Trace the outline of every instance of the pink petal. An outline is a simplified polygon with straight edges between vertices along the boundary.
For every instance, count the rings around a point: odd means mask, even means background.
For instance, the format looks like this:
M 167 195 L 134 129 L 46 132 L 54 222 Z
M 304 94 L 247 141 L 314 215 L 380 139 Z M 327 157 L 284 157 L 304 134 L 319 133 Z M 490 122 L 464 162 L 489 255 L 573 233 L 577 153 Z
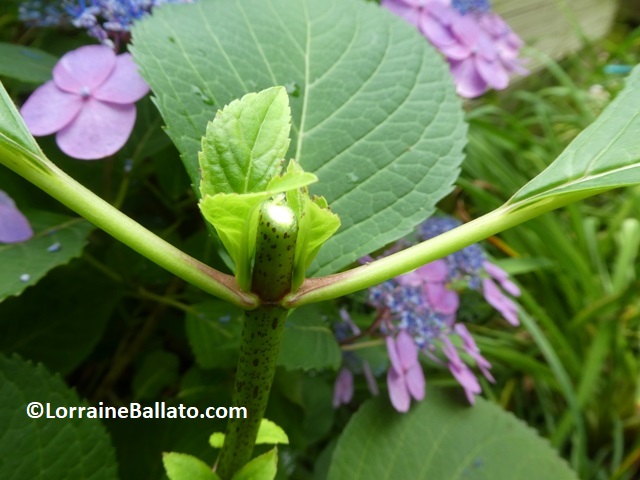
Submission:
M 419 7 L 409 5 L 409 3 L 416 3 L 414 2 L 406 2 L 399 0 L 382 0 L 381 5 L 392 13 L 402 18 L 412 25 L 417 26 L 420 13 Z
M 406 371 L 411 367 L 417 364 L 419 365 L 418 358 L 418 349 L 411 335 L 405 330 L 401 330 L 396 339 L 396 347 L 401 366 L 402 366 L 402 371 Z
M 475 59 L 476 69 L 478 73 L 488 85 L 497 90 L 503 89 L 507 87 L 509 82 L 509 77 L 503 66 L 498 60 L 494 61 L 489 61 L 476 54 Z
M 410 394 L 415 400 L 420 401 L 424 399 L 425 395 L 425 388 L 426 384 L 423 370 L 421 365 L 418 363 L 409 368 L 405 374 L 405 383 Z
M 350 402 L 353 396 L 354 387 L 353 376 L 352 372 L 346 368 L 342 368 L 339 373 L 334 386 L 333 405 L 334 408 L 338 408 L 342 404 L 346 404 Z
M 439 49 L 442 47 L 456 44 L 459 42 L 452 34 L 448 27 L 442 24 L 436 19 L 429 14 L 425 14 L 420 17 L 418 26 L 422 34 L 435 46 Z
M 27 219 L 17 208 L 13 200 L 4 192 L 0 190 L 0 243 L 17 243 L 25 241 L 29 239 L 33 236 L 33 231 Z
M 507 272 L 498 266 L 487 261 L 483 262 L 483 266 L 487 273 L 492 277 L 500 282 L 509 278 L 509 276 Z
M 370 392 L 373 396 L 377 396 L 379 393 L 378 385 L 368 362 L 364 360 L 362 365 L 363 373 L 365 377 L 368 388 Z
M 387 383 L 390 400 L 395 409 L 400 412 L 405 413 L 409 410 L 410 404 L 410 397 L 409 392 L 405 383 L 405 379 L 403 375 L 398 373 L 392 368 L 388 370 L 387 379 Z
M 401 275 L 395 278 L 400 285 L 408 287 L 413 287 L 422 285 L 423 279 L 421 275 L 417 271 L 413 271 L 406 274 Z
M 423 277 L 426 282 L 443 282 L 446 280 L 448 273 L 448 268 L 445 259 L 440 259 L 420 267 L 417 271 Z
M 476 70 L 475 63 L 473 58 L 469 58 L 459 61 L 450 61 L 451 71 L 456 83 L 457 93 L 463 97 L 468 98 L 473 98 L 482 95 L 488 88 L 487 82 L 480 76 Z
M 396 344 L 395 340 L 392 335 L 387 335 L 385 339 L 387 348 L 387 350 L 391 365 L 391 369 L 396 371 L 398 374 L 402 374 L 404 370 L 397 351 Z
M 454 22 L 452 23 L 451 28 L 453 33 L 460 43 L 472 49 L 477 47 L 479 38 L 481 33 L 481 30 L 474 16 L 462 16 Z
M 470 404 L 475 404 L 475 395 L 479 394 L 482 390 L 475 375 L 473 373 L 465 364 L 461 363 L 462 364 L 450 364 L 449 367 L 450 371 L 456 380 L 463 388 Z
M 83 108 L 75 120 L 57 134 L 56 139 L 58 145 L 63 152 L 70 156 L 78 159 L 89 160 L 99 159 L 116 153 L 126 142 L 134 126 L 136 115 L 135 104 L 125 105 L 111 104 L 90 98 L 85 100 Z
M 108 47 L 101 45 L 88 45 L 69 52 L 62 57 L 53 69 L 53 77 L 56 84 L 59 88 L 71 93 L 81 94 L 85 88 L 90 92 L 99 86 L 108 78 L 116 64 L 116 57 L 113 51 Z
M 149 87 L 139 74 L 131 55 L 129 53 L 120 55 L 116 59 L 116 65 L 110 76 L 97 88 L 92 92 L 92 96 L 97 99 L 110 102 L 122 104 L 134 103 L 139 100 L 148 93 Z
M 519 325 L 519 321 L 517 315 L 517 305 L 502 293 L 498 286 L 490 279 L 486 278 L 482 283 L 483 294 L 488 303 L 501 313 L 506 320 L 511 324 L 515 326 Z
M 61 90 L 57 87 L 53 81 L 48 81 L 33 92 L 23 105 L 20 111 L 30 132 L 35 136 L 49 135 L 65 127 L 75 118 L 82 107 L 83 103 L 83 99 L 78 95 L 68 93 Z
M 459 305 L 459 296 L 457 292 L 448 289 L 442 284 L 428 284 L 426 288 L 429 303 L 435 311 L 447 315 L 455 314 L 457 312 Z

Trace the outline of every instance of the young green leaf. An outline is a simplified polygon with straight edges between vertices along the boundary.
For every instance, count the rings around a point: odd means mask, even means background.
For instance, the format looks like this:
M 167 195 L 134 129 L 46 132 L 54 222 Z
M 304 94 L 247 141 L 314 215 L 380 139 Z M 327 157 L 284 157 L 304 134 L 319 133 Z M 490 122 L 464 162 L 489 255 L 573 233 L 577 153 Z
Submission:
M 275 423 L 267 419 L 263 418 L 261 422 L 256 440 L 256 444 L 289 444 L 289 440 L 284 430 Z
M 209 466 L 201 460 L 191 455 L 181 453 L 171 452 L 163 454 L 163 463 L 166 473 L 170 480 L 220 480 L 219 476 L 211 470 Z
M 265 418 L 264 417 L 261 421 L 255 444 L 289 444 L 289 439 L 283 429 L 273 422 Z M 214 448 L 221 448 L 224 442 L 225 434 L 221 432 L 215 432 L 210 436 L 209 441 L 210 445 Z
M 206 133 L 202 140 L 202 150 L 199 157 L 202 178 L 200 190 L 203 197 L 220 193 L 253 193 L 265 191 L 269 183 L 280 171 L 282 162 L 289 147 L 290 111 L 286 90 L 282 87 L 272 87 L 257 93 L 250 93 L 226 106 L 222 111 L 218 111 L 214 120 L 208 124 Z
M 277 448 L 273 448 L 273 449 L 259 456 L 254 458 L 245 465 L 237 472 L 233 475 L 232 480 L 272 480 L 275 478 L 277 471 Z

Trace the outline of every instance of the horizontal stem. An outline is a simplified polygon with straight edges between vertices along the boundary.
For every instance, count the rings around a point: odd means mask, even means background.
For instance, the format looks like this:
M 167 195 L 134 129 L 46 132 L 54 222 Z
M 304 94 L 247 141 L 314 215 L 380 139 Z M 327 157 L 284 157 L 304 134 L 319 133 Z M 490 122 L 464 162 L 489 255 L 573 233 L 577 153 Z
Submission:
M 327 276 L 307 279 L 297 291 L 287 296 L 282 304 L 287 308 L 295 308 L 311 303 L 333 299 L 365 289 L 409 272 L 461 249 L 552 210 L 597 193 L 593 191 L 583 191 L 570 194 L 560 195 L 529 203 L 507 204 L 481 217 L 438 236 L 398 252 L 350 270 Z
M 245 309 L 255 308 L 258 303 L 255 295 L 240 290 L 234 277 L 218 271 L 191 257 L 154 234 L 67 175 L 42 155 L 36 155 L 17 145 L 8 143 L 0 147 L 0 162 L 118 240 L 170 272 L 210 294 Z

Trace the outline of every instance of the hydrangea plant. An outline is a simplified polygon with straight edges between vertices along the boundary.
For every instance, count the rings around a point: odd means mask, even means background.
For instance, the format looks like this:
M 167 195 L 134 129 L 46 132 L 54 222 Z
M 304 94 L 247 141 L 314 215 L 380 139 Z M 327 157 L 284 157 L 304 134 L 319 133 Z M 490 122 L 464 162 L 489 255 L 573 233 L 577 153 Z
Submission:
M 532 431 L 500 409 L 476 398 L 481 387 L 460 353 L 467 355 L 490 381 L 490 368 L 465 326 L 455 320 L 460 282 L 479 291 L 512 324 L 518 323 L 517 286 L 478 250 L 470 245 L 561 206 L 619 186 L 640 183 L 640 164 L 635 145 L 639 137 L 640 71 L 633 71 L 622 94 L 547 170 L 521 188 L 501 208 L 435 236 L 433 224 L 424 224 L 419 243 L 357 266 L 358 259 L 402 238 L 433 214 L 437 202 L 449 193 L 458 175 L 466 133 L 461 105 L 448 71 L 452 67 L 466 83 L 462 93 L 503 86 L 509 55 L 481 43 L 493 36 L 510 36 L 477 2 L 444 4 L 427 12 L 441 28 L 441 45 L 459 41 L 456 58 L 447 63 L 404 22 L 379 7 L 359 1 L 331 2 L 272 0 L 266 17 L 264 1 L 200 1 L 192 5 L 165 6 L 133 27 L 133 58 L 153 91 L 157 107 L 189 173 L 201 212 L 222 245 L 232 274 L 211 268 L 168 243 L 66 175 L 44 155 L 4 89 L 0 89 L 0 162 L 133 249 L 194 286 L 245 311 L 232 403 L 248 408 L 249 418 L 229 420 L 218 459 L 213 467 L 192 456 L 173 452 L 163 458 L 170 479 L 203 478 L 208 479 L 275 478 L 277 450 L 254 456 L 289 311 L 372 288 L 369 301 L 384 320 L 383 331 L 391 366 L 386 376 L 392 403 L 372 402 L 362 408 L 336 445 L 328 478 L 375 478 L 385 467 L 390 478 L 411 476 L 405 464 L 418 465 L 432 478 L 452 478 L 473 466 L 471 451 L 488 453 L 482 471 L 492 478 L 507 479 L 534 457 L 547 478 L 572 479 L 576 476 Z M 473 411 L 434 398 L 437 415 L 420 408 L 428 400 L 419 349 L 429 352 L 431 344 L 440 349 L 454 378 L 463 386 Z M 115 58 L 111 62 L 111 70 L 98 61 L 100 76 L 82 60 L 89 76 L 67 69 L 69 84 L 55 82 L 47 88 L 82 112 L 95 101 L 107 102 L 119 95 L 109 89 Z M 351 377 L 342 370 L 334 404 L 345 403 L 351 395 Z M 450 449 L 442 453 L 442 439 L 432 435 L 430 425 L 451 433 Z M 399 445 L 384 451 L 393 461 L 368 461 L 379 445 Z M 65 120 L 53 119 L 61 131 L 82 119 L 67 112 Z M 122 100 L 128 109 L 144 88 L 136 79 L 136 92 Z M 405 3 L 424 18 L 426 2 Z M 512 458 L 490 454 L 493 447 L 515 452 Z M 407 431 L 418 438 L 405 448 Z M 465 427 L 449 428 L 462 415 Z M 488 67 L 503 69 L 492 78 Z M 396 415 L 391 406 L 409 414 Z M 210 442 L 218 448 L 220 435 Z

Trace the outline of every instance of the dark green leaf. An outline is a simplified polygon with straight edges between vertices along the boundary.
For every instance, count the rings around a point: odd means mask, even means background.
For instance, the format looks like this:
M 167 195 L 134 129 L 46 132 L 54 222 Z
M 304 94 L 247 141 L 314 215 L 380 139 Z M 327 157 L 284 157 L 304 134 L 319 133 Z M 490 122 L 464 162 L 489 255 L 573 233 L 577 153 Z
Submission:
M 342 355 L 333 333 L 328 323 L 329 319 L 322 306 L 313 305 L 303 307 L 293 312 L 288 318 L 283 335 L 280 354 L 278 360 L 278 365 L 291 369 L 301 369 L 305 370 L 330 368 L 336 370 L 341 362 Z
M 0 76 L 4 76 L 27 82 L 40 84 L 52 79 L 52 70 L 58 59 L 55 57 L 41 50 L 29 47 L 0 42 L 0 57 L 2 60 L 0 63 Z
M 87 242 L 87 237 L 95 227 L 85 220 L 42 211 L 27 212 L 28 218 L 35 232 L 35 236 L 26 242 L 15 244 L 0 244 L 0 264 L 2 268 L 0 272 L 0 301 L 10 296 L 19 294 L 27 287 L 35 284 L 53 268 L 68 263 L 72 258 L 80 256 Z
M 194 305 L 194 313 L 189 313 L 186 318 L 187 335 L 197 363 L 201 367 L 205 369 L 220 367 L 235 367 L 237 363 L 242 327 L 242 312 L 223 302 L 211 301 L 205 303 Z
M 41 365 L 34 365 L 15 356 L 11 358 L 0 356 L 0 397 L 2 401 L 0 408 L 0 463 L 0 477 L 4 480 L 40 480 L 63 479 L 112 480 L 118 477 L 116 459 L 109 437 L 98 419 L 77 418 L 77 410 L 74 418 L 56 419 L 39 418 L 31 419 L 26 413 L 28 402 L 50 403 L 50 412 L 55 413 L 57 407 L 88 406 L 86 402 L 80 400 L 75 392 L 68 388 L 58 376 L 53 376 Z
M 100 339 L 116 305 L 120 299 L 121 292 L 111 280 L 99 274 L 85 264 L 77 264 L 54 271 L 34 287 L 30 288 L 19 297 L 8 299 L 0 305 L 0 352 L 16 352 L 30 359 L 44 362 L 50 369 L 64 373 L 68 373 L 78 366 L 92 351 Z

